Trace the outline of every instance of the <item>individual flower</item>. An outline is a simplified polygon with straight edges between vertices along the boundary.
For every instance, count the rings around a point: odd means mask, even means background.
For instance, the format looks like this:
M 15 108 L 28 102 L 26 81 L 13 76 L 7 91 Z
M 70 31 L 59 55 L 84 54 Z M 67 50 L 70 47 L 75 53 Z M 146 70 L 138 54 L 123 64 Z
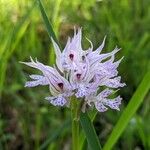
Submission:
M 34 87 L 40 85 L 49 85 L 49 88 L 52 96 L 51 97 L 47 97 L 45 98 L 51 102 L 49 103 L 51 103 L 56 106 L 63 106 L 69 104 L 69 102 L 68 97 L 72 95 L 72 89 L 70 83 L 63 77 L 62 77 L 56 69 L 49 66 L 47 66 L 37 61 L 38 60 L 34 61 L 32 60 L 34 59 L 30 58 L 31 62 L 20 62 L 31 67 L 35 68 L 39 70 L 44 74 L 42 75 L 30 75 L 29 77 L 34 80 L 26 82 L 25 87 Z
M 82 29 L 77 29 L 79 30 L 74 29 L 74 36 L 71 38 L 69 37 L 65 47 L 61 52 L 61 50 L 55 41 L 51 38 L 54 48 L 56 55 L 56 67 L 54 68 L 45 65 L 37 61 L 33 61 L 32 57 L 30 62 L 21 62 L 29 66 L 37 69 L 41 71 L 43 75 L 32 75 L 28 76 L 33 80 L 31 81 L 27 81 L 25 85 L 27 87 L 32 87 L 40 85 L 48 85 L 50 90 L 51 96 L 45 98 L 52 104 L 55 106 L 69 106 L 70 102 L 70 97 L 74 95 L 79 101 L 83 101 L 84 109 L 87 105 L 92 107 L 94 106 L 98 111 L 103 112 L 109 108 L 119 110 L 119 106 L 121 103 L 122 98 L 119 96 L 113 99 L 108 98 L 113 94 L 114 90 L 113 89 L 117 90 L 119 88 L 125 86 L 125 84 L 121 82 L 121 78 L 118 74 L 118 70 L 117 69 L 123 57 L 117 61 L 115 61 L 115 54 L 121 50 L 116 47 L 112 52 L 106 53 L 100 53 L 104 47 L 106 38 L 105 36 L 101 45 L 95 50 L 93 49 L 93 45 L 91 41 L 87 39 L 91 45 L 87 50 L 83 50 L 81 45 L 82 33 Z

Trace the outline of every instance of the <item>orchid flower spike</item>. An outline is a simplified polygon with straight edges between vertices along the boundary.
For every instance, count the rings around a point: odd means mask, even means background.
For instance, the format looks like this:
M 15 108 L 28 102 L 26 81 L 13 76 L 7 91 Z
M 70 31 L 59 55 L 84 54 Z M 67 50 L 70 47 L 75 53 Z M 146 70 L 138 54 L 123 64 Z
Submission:
M 112 99 L 108 98 L 114 93 L 113 89 L 117 89 L 121 87 L 125 86 L 125 83 L 121 83 L 121 78 L 118 74 L 117 69 L 123 57 L 117 61 L 115 61 L 115 54 L 121 50 L 116 47 L 112 52 L 106 53 L 101 54 L 102 48 L 103 50 L 105 44 L 106 36 L 105 36 L 103 41 L 101 45 L 95 50 L 93 50 L 93 45 L 91 41 L 87 39 L 91 45 L 87 50 L 83 50 L 81 43 L 82 35 L 82 31 L 80 27 L 78 30 L 74 29 L 74 35 L 71 39 L 69 37 L 65 47 L 61 52 L 61 50 L 55 41 L 51 38 L 54 48 L 56 56 L 56 67 L 54 68 L 43 64 L 36 60 L 34 61 L 30 56 L 30 62 L 20 62 L 33 68 L 37 69 L 41 71 L 42 75 L 32 75 L 28 76 L 33 80 L 25 82 L 25 87 L 33 87 L 41 85 L 48 85 L 50 92 L 50 96 L 46 97 L 46 98 L 52 105 L 57 106 L 70 106 L 70 96 L 76 96 L 79 101 L 83 101 L 84 109 L 81 111 L 85 112 L 86 106 L 94 106 L 100 112 L 107 111 L 108 107 L 112 109 L 119 110 L 119 106 L 121 103 L 122 97 L 118 96 Z

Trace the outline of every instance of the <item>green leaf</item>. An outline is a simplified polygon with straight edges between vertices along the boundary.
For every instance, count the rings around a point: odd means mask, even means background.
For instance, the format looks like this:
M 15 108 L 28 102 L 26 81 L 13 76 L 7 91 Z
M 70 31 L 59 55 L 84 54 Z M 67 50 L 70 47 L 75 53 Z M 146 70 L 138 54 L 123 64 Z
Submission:
M 50 38 L 52 37 L 56 43 L 57 43 L 60 48 L 61 48 L 61 47 L 58 41 L 55 33 L 53 29 L 52 25 L 49 20 L 45 10 L 41 1 L 42 0 L 38 0 L 39 4 L 39 6 L 43 20 L 47 30 L 48 34 Z M 55 61 L 55 55 L 53 51 L 50 51 L 50 64 L 53 64 Z
M 79 143 L 80 141 L 79 147 L 80 145 L 79 149 L 82 150 L 84 146 L 86 138 L 84 133 L 83 130 L 82 130 L 80 134 Z M 92 110 L 89 114 L 89 115 L 91 122 L 93 122 L 97 114 L 97 110 Z
M 148 92 L 150 88 L 150 70 L 144 77 L 141 83 L 134 94 L 130 101 L 128 105 L 122 114 L 119 120 L 113 130 L 103 149 L 104 150 L 108 150 L 112 149 L 112 148 L 119 138 L 125 129 L 127 125 L 143 101 L 145 96 Z
M 50 38 L 52 37 L 59 46 L 60 46 L 55 34 L 53 30 L 53 28 L 49 20 L 44 8 L 42 3 L 41 0 L 38 0 L 39 4 L 39 6 L 41 13 L 43 19 L 47 30 L 48 34 Z
M 93 125 L 87 113 L 81 113 L 80 119 L 81 125 L 83 129 L 86 136 L 89 147 L 91 150 L 101 150 L 101 146 L 99 142 L 99 140 L 97 136 Z

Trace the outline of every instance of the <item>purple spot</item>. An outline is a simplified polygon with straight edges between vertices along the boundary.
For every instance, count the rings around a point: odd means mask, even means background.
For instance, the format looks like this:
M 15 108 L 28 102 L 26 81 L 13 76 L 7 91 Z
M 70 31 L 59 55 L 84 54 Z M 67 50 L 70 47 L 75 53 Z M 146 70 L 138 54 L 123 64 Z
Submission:
M 62 89 L 63 89 L 63 83 L 58 83 L 59 88 Z
M 78 80 L 80 79 L 81 75 L 82 74 L 78 74 L 76 75 Z
M 84 64 L 83 69 L 86 69 L 86 66 Z
M 85 60 L 85 56 L 83 54 L 82 58 L 83 62 Z
M 70 54 L 69 57 L 71 60 L 72 61 L 73 61 L 74 55 L 72 54 Z

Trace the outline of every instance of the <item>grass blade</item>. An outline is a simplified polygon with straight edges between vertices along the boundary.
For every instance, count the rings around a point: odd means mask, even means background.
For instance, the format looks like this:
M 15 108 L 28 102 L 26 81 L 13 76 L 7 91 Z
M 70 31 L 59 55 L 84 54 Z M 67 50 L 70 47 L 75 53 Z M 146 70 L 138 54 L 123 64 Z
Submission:
M 84 131 L 83 133 L 83 129 L 80 134 L 80 138 L 79 139 L 80 142 L 79 147 L 80 145 L 79 149 L 82 150 L 84 146 L 86 137 L 85 136 Z M 92 111 L 89 115 L 91 122 L 93 122 L 97 114 L 97 110 L 92 110 Z
M 41 0 L 38 0 L 39 4 L 39 6 L 41 13 L 43 19 L 47 30 L 48 34 L 50 38 L 52 37 L 59 46 L 60 46 L 55 34 L 53 30 L 53 28 L 49 20 L 48 21 L 48 17 L 46 13 L 42 3 Z
M 48 34 L 50 38 L 52 37 L 56 43 L 57 43 L 60 48 L 61 48 L 61 47 L 58 41 L 55 33 L 53 29 L 52 24 L 49 20 L 45 10 L 41 1 L 42 0 L 38 0 L 39 4 L 39 6 L 43 20 L 47 30 Z M 49 59 L 50 57 L 49 63 L 52 64 L 55 62 L 55 56 L 54 51 L 51 51 L 50 49 L 50 55 Z
M 119 120 L 113 130 L 110 136 L 109 137 L 109 138 L 104 146 L 103 150 L 110 150 L 114 145 L 117 141 L 118 139 L 121 135 L 124 130 L 132 117 L 135 113 L 141 104 L 144 99 L 145 95 L 146 95 L 150 88 L 150 70 L 144 77 L 141 83 L 131 99 L 128 105 L 122 114 Z
M 92 123 L 91 122 L 91 121 L 88 115 L 86 114 L 88 113 L 81 113 L 80 119 L 81 125 L 83 129 L 87 139 L 89 146 L 90 149 L 93 150 L 101 150 L 101 146 L 99 142 L 99 140 L 97 136 L 94 128 Z

